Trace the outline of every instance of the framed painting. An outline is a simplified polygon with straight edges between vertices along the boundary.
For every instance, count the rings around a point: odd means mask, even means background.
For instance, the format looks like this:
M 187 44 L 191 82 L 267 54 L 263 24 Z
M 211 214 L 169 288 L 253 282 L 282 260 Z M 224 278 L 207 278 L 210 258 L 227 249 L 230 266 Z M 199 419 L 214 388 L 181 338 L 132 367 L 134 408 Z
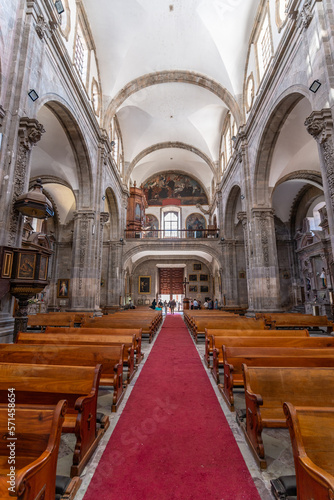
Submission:
M 246 272 L 244 271 L 239 271 L 239 279 L 245 279 L 246 277 Z
M 150 294 L 151 292 L 151 276 L 139 276 L 138 292 L 141 294 Z
M 200 263 L 194 263 L 193 268 L 194 271 L 198 271 L 202 270 L 202 264 Z
M 39 280 L 44 280 L 44 282 L 47 278 L 48 264 L 48 257 L 42 256 L 41 255 L 39 274 Z
M 200 281 L 208 281 L 208 275 L 206 274 L 200 274 Z
M 20 253 L 19 256 L 19 260 L 17 277 L 22 279 L 34 279 L 35 270 L 36 262 L 36 254 L 24 253 Z
M 70 280 L 68 279 L 58 279 L 57 290 L 57 297 L 60 298 L 68 298 L 69 296 L 69 292 Z
M 189 288 L 189 292 L 196 292 L 197 294 L 198 287 L 197 289 L 197 285 L 190 285 Z
M 197 274 L 190 274 L 189 277 L 189 281 L 197 281 Z
M 208 293 L 209 289 L 208 291 L 208 286 L 203 286 L 203 284 L 200 288 L 200 292 L 203 293 Z

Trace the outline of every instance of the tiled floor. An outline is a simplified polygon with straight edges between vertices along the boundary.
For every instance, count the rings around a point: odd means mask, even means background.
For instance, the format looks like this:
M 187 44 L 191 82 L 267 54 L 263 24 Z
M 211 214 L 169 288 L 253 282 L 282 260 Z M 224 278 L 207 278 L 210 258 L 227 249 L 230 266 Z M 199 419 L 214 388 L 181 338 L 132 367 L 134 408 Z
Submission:
M 293 458 L 288 429 L 264 429 L 263 436 L 268 466 L 266 471 L 260 470 L 247 445 L 243 434 L 235 419 L 235 414 L 229 411 L 212 377 L 203 360 L 204 344 L 198 344 L 196 347 L 204 368 L 211 382 L 218 399 L 243 456 L 260 494 L 262 500 L 272 500 L 273 496 L 270 491 L 270 479 L 276 478 L 282 475 L 289 475 L 294 474 Z M 145 354 L 144 360 L 139 367 L 136 375 L 127 390 L 123 401 L 117 413 L 110 413 L 111 401 L 111 392 L 106 388 L 102 388 L 99 393 L 98 410 L 110 416 L 110 426 L 100 443 L 94 455 L 82 475 L 82 484 L 74 500 L 82 500 L 91 478 L 120 416 L 134 385 L 155 342 L 151 344 L 143 343 L 142 349 Z M 68 476 L 70 469 L 75 442 L 74 435 L 63 435 L 59 455 L 57 474 Z M 244 407 L 243 394 L 241 389 L 235 398 L 236 409 Z

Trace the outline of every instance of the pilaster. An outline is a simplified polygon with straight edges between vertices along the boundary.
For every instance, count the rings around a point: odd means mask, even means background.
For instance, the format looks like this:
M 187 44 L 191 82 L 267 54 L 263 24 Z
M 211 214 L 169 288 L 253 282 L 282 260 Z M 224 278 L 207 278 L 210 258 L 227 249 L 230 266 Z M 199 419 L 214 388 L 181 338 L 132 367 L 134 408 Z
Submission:
M 333 255 L 334 257 L 334 156 L 333 133 L 333 122 L 332 113 L 329 108 L 325 108 L 319 111 L 313 111 L 310 116 L 306 119 L 305 124 L 308 133 L 316 140 L 318 147 L 320 159 L 320 164 L 324 188 L 324 193 L 327 209 L 328 221 Z
M 18 139 L 15 165 L 12 182 L 11 202 L 9 207 L 0 207 L 4 210 L 8 210 L 7 223 L 7 230 L 6 243 L 10 246 L 20 246 L 22 238 L 22 216 L 14 208 L 15 202 L 20 195 L 28 191 L 29 187 L 30 167 L 31 149 L 41 139 L 42 135 L 45 131 L 42 125 L 35 119 L 24 117 L 20 119 L 18 134 Z

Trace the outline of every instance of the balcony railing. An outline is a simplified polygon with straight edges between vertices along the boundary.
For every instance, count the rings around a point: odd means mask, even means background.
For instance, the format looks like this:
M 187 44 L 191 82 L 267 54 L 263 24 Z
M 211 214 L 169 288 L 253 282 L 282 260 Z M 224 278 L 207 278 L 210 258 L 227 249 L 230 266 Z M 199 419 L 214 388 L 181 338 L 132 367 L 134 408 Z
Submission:
M 191 230 L 183 229 L 177 230 L 173 229 L 167 230 L 150 230 L 125 230 L 125 238 L 129 239 L 133 238 L 140 239 L 193 239 L 218 238 L 219 234 L 219 229 L 209 229 Z

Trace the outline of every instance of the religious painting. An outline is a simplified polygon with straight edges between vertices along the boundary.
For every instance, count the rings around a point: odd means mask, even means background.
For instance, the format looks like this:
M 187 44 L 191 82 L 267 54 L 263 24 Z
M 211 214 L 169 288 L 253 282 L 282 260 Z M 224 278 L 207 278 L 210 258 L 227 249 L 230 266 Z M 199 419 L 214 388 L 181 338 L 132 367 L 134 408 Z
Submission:
M 158 237 L 159 223 L 157 217 L 151 214 L 146 214 L 145 233 L 145 237 Z
M 190 274 L 189 277 L 189 281 L 197 281 L 197 274 Z
M 187 236 L 189 238 L 200 238 L 205 237 L 206 221 L 203 215 L 202 215 L 198 213 L 193 213 L 188 216 L 186 220 L 186 224 Z
M 246 277 L 246 272 L 244 271 L 240 271 L 239 274 L 239 278 L 241 279 L 245 279 Z
M 70 280 L 68 279 L 58 279 L 57 290 L 57 297 L 60 298 L 68 298 L 69 296 L 69 288 Z
M 208 286 L 203 286 L 203 284 L 200 288 L 200 292 L 203 293 L 208 293 L 209 289 L 208 291 Z
M 193 270 L 196 271 L 201 270 L 202 268 L 202 264 L 200 263 L 195 263 L 193 266 Z
M 197 294 L 197 285 L 189 285 L 189 292 L 196 292 Z
M 139 279 L 138 292 L 142 294 L 150 294 L 151 292 L 151 276 L 139 276 Z
M 167 204 L 196 205 L 197 204 L 208 205 L 208 199 L 204 189 L 194 178 L 184 174 L 167 171 L 153 176 L 144 184 L 143 189 L 149 206 L 161 206 L 167 202 Z
M 42 256 L 41 255 L 39 274 L 39 280 L 45 280 L 47 279 L 48 263 L 48 257 Z
M 200 281 L 208 281 L 208 275 L 206 274 L 200 274 Z
M 20 253 L 19 256 L 18 272 L 17 277 L 23 279 L 34 279 L 36 260 L 36 254 Z

